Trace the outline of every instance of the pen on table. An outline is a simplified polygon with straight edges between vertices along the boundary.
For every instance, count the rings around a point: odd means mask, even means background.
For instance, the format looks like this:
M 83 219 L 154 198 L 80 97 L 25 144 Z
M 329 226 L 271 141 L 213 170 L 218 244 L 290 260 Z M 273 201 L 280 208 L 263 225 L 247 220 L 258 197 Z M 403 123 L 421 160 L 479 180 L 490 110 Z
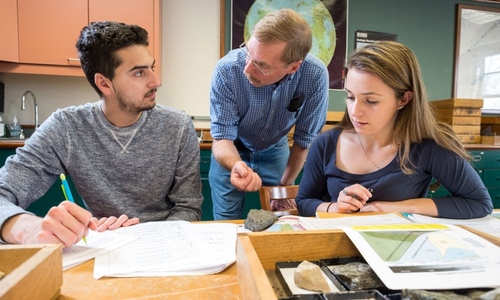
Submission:
M 65 199 L 71 202 L 75 203 L 75 202 L 68 184 L 66 180 L 66 178 L 64 174 L 61 174 L 60 177 L 62 184 L 61 186 Z M 87 245 L 87 240 L 85 236 L 83 236 L 83 240 Z
M 402 212 L 400 214 L 405 218 L 408 220 L 413 222 L 414 221 L 410 218 L 414 216 L 410 213 Z

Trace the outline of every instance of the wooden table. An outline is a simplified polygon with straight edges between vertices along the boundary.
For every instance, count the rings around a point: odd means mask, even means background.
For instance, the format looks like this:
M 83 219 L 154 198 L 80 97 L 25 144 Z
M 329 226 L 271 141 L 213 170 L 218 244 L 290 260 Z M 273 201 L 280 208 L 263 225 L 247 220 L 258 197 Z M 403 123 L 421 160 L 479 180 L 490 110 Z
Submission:
M 217 274 L 200 276 L 173 276 L 151 277 L 111 278 L 103 278 L 96 280 L 93 276 L 94 259 L 85 263 L 67 270 L 63 272 L 63 284 L 61 288 L 61 295 L 56 299 L 167 299 L 171 300 L 178 299 L 216 299 L 220 300 L 229 299 L 242 299 L 242 296 L 236 274 L 236 265 L 235 263 L 222 272 Z
M 90 299 L 94 300 L 103 299 L 169 299 L 167 300 L 211 299 L 218 300 L 243 299 L 237 277 L 237 272 L 236 263 L 234 263 L 223 271 L 217 274 L 198 276 L 169 276 L 147 277 L 125 277 L 121 278 L 115 277 L 104 277 L 97 280 L 93 277 L 94 261 L 93 259 L 85 263 L 67 270 L 63 272 L 63 284 L 61 288 L 61 294 L 57 299 L 63 300 Z M 228 221 L 202 221 L 193 223 L 224 222 L 242 224 L 245 220 L 232 220 Z
M 174 276 L 152 277 L 108 278 L 94 279 L 93 274 L 94 259 L 85 263 L 67 270 L 63 272 L 63 284 L 61 288 L 61 295 L 56 299 L 166 299 L 171 300 L 184 299 L 215 299 L 219 300 L 232 299 L 243 299 L 242 292 L 237 277 L 237 264 L 233 264 L 222 272 L 217 274 L 200 276 Z M 469 229 L 473 232 L 500 246 L 500 239 L 484 233 Z M 276 248 L 273 243 L 261 243 L 263 247 Z M 228 221 L 241 224 L 243 220 Z M 283 259 L 284 255 L 281 251 L 278 255 Z M 289 249 L 287 251 L 292 253 L 298 251 Z M 309 247 L 306 253 L 311 253 Z M 494 211 L 499 214 L 500 209 Z M 289 241 L 283 245 L 290 245 Z M 206 222 L 216 222 L 214 221 L 202 221 Z M 272 237 L 275 242 L 276 237 Z M 268 255 L 276 255 L 272 253 Z

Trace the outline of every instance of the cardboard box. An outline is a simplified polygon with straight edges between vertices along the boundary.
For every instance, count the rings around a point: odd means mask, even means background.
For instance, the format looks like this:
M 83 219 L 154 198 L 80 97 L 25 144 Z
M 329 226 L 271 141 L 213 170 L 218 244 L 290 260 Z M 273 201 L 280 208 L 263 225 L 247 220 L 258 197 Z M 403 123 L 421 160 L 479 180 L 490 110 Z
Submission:
M 289 261 L 316 260 L 329 258 L 361 256 L 359 252 L 344 232 L 340 230 L 319 231 L 272 232 L 258 232 L 239 235 L 237 245 L 237 274 L 242 294 L 244 299 L 278 299 L 282 288 L 275 272 L 276 262 Z
M 61 287 L 63 282 L 62 269 L 62 245 L 2 245 L 0 248 L 0 270 L 7 275 L 0 280 L 0 299 L 54 299 L 59 296 Z

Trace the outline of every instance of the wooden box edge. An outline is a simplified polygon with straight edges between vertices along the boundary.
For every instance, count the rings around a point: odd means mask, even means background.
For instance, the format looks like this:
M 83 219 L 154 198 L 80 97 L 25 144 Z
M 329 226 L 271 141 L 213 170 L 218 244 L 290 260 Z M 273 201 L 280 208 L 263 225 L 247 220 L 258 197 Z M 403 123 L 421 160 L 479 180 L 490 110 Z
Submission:
M 2 245 L 0 248 L 0 254 L 4 249 L 9 250 L 28 251 L 35 249 L 40 249 L 6 275 L 0 282 L 0 299 L 33 299 L 37 298 L 52 299 L 59 295 L 63 281 L 62 268 L 62 245 Z
M 266 270 L 274 270 L 275 263 L 279 261 L 291 261 L 314 260 L 336 257 L 345 257 L 360 256 L 360 253 L 344 232 L 341 230 L 336 229 L 332 230 L 296 231 L 290 232 L 263 232 L 249 233 L 238 236 L 237 257 L 237 272 L 238 280 L 242 293 L 244 299 L 278 299 L 266 273 Z

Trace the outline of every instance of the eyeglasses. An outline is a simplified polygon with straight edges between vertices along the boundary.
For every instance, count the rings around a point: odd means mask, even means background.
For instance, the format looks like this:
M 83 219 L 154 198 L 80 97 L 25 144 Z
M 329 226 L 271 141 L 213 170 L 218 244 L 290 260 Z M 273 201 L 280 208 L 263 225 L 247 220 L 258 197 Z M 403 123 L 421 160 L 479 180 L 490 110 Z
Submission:
M 291 63 L 288 63 L 279 67 L 271 67 L 258 62 L 255 62 L 251 57 L 246 47 L 245 43 L 243 43 L 238 47 L 241 49 L 245 52 L 246 56 L 246 59 L 247 65 L 249 61 L 250 62 L 261 72 L 263 76 L 267 76 L 273 73 L 279 69 L 287 66 Z

